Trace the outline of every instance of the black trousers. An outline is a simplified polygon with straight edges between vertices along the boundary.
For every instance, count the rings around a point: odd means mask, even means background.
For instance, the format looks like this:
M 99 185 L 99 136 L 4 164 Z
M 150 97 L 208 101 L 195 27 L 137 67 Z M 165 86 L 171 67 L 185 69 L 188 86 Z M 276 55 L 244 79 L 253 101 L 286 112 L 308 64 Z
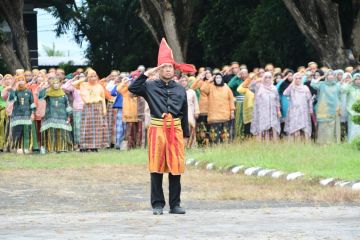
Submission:
M 163 174 L 155 173 L 151 173 L 151 202 L 152 208 L 161 207 L 162 209 L 165 205 L 165 200 L 162 186 L 163 180 Z M 169 201 L 170 209 L 172 209 L 177 206 L 180 206 L 181 182 L 180 184 L 181 175 L 173 175 L 170 173 L 168 174 L 169 184 Z
M 251 131 L 251 123 L 246 123 L 248 124 L 244 124 L 244 133 L 245 137 L 251 137 L 252 136 Z

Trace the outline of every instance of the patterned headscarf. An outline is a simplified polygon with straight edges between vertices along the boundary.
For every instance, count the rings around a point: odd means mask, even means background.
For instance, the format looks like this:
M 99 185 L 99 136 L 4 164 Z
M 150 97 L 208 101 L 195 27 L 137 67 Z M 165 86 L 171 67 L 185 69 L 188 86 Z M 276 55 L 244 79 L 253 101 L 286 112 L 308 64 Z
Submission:
M 358 73 L 354 74 L 354 76 L 352 78 L 352 82 L 354 87 L 360 87 L 360 84 L 356 84 L 355 81 L 357 78 L 360 78 L 360 73 Z
M 265 72 L 263 75 L 261 82 L 265 87 L 269 87 L 273 86 L 273 82 L 272 73 L 270 72 Z M 269 79 L 270 77 L 270 81 Z
M 325 77 L 325 83 L 328 85 L 333 85 L 337 84 L 337 79 L 331 80 L 328 79 L 329 74 L 330 75 L 334 75 L 335 79 L 336 77 L 336 75 L 334 71 L 330 69 L 326 72 Z

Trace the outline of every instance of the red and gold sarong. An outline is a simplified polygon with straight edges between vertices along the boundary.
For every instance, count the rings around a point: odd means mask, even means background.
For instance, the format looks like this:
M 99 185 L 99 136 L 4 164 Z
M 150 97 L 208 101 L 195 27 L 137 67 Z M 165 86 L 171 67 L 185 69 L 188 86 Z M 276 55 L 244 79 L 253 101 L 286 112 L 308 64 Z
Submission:
M 149 162 L 149 171 L 152 173 L 170 173 L 174 175 L 179 175 L 184 173 L 185 167 L 185 149 L 183 137 L 183 132 L 181 126 L 181 122 L 179 118 L 174 118 L 169 114 L 165 114 L 163 119 L 152 118 L 151 123 L 148 130 Z

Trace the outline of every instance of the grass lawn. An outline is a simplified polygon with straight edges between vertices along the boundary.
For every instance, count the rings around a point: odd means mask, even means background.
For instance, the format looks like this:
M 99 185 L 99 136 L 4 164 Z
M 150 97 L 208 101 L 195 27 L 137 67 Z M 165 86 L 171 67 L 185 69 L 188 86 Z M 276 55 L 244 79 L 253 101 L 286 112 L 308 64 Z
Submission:
M 0 154 L 0 170 L 15 169 L 43 169 L 66 168 L 77 168 L 97 165 L 126 164 L 147 164 L 147 152 L 144 150 L 138 149 L 140 150 L 125 151 L 107 150 L 103 150 L 97 153 L 84 153 L 76 152 L 56 154 L 55 153 L 42 155 L 37 154 L 25 155 L 20 155 L 13 153 Z
M 321 146 L 310 144 L 279 143 L 275 144 L 264 144 L 253 141 L 240 144 L 223 145 L 212 148 L 202 149 L 192 149 L 187 152 L 187 158 L 194 158 L 201 161 L 214 163 L 218 166 L 243 165 L 248 167 L 257 166 L 265 168 L 273 168 L 287 172 L 300 171 L 311 177 L 334 177 L 352 180 L 360 179 L 360 151 L 356 150 L 353 146 L 348 144 Z M 15 169 L 42 169 L 65 168 L 76 168 L 89 167 L 99 165 L 143 164 L 147 164 L 147 150 L 138 150 L 126 151 L 104 150 L 98 153 L 77 153 L 77 152 L 58 154 L 34 155 L 0 154 L 0 170 Z
M 267 144 L 250 141 L 245 143 L 239 144 L 224 145 L 207 149 L 194 149 L 188 152 L 188 156 L 201 161 L 211 162 L 218 166 L 242 165 L 250 167 L 256 166 L 266 168 L 273 168 L 287 172 L 300 171 L 311 177 L 334 177 L 342 179 L 355 180 L 360 180 L 360 151 L 350 144 L 346 144 L 322 146 L 311 144 L 280 143 L 274 144 L 269 143 Z

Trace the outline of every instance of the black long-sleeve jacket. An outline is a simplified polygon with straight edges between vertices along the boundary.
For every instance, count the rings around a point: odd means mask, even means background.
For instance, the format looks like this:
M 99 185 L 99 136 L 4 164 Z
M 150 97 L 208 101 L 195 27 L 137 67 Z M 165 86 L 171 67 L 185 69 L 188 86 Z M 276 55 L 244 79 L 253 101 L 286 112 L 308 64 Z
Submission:
M 163 113 L 169 113 L 175 118 L 180 118 L 183 132 L 183 136 L 187 138 L 190 136 L 189 130 L 188 119 L 188 111 L 186 91 L 184 87 L 172 80 L 167 82 L 160 80 L 146 81 L 148 77 L 143 74 L 131 84 L 128 89 L 130 92 L 136 95 L 141 96 L 146 100 L 149 106 L 150 110 L 151 116 L 155 118 L 162 118 Z

